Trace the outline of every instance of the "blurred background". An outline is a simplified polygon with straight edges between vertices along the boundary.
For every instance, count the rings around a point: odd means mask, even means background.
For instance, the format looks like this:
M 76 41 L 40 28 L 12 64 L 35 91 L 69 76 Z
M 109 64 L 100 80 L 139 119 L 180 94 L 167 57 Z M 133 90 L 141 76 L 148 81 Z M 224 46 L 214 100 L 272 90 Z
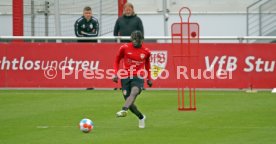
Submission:
M 200 28 L 201 36 L 276 36 L 276 0 L 138 0 L 129 0 L 127 1 L 133 3 L 135 11 L 142 20 L 143 22 L 146 36 L 170 36 L 170 27 L 172 23 L 179 22 L 179 17 L 178 12 L 181 7 L 185 6 L 190 8 L 192 12 L 191 21 L 200 23 Z M 24 0 L 24 36 L 74 36 L 74 23 L 82 14 L 83 6 L 92 6 L 94 16 L 99 19 L 101 36 L 108 36 L 113 35 L 113 30 L 115 22 L 118 16 L 118 0 Z M 0 36 L 12 36 L 12 0 L 0 0 L 0 17 L 1 25 Z M 183 19 L 186 20 L 187 16 L 187 12 L 183 12 Z M 56 25 L 60 25 L 57 30 Z

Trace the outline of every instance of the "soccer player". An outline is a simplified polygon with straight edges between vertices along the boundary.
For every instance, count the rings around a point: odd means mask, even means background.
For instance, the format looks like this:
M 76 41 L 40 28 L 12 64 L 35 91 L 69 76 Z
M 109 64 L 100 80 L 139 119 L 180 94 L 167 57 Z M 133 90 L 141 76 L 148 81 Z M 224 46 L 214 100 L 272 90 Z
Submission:
M 99 29 L 99 25 L 98 20 L 94 17 L 92 15 L 92 11 L 91 7 L 85 7 L 83 10 L 83 16 L 82 16 L 76 20 L 74 27 L 75 27 L 75 35 L 78 37 L 97 37 L 98 35 Z M 80 40 L 77 42 L 96 42 L 96 40 Z
M 123 117 L 127 116 L 128 110 L 129 110 L 136 115 L 139 119 L 139 128 L 145 128 L 145 122 L 146 116 L 142 114 L 134 103 L 136 98 L 141 93 L 144 83 L 144 79 L 142 78 L 146 76 L 148 86 L 151 87 L 152 85 L 151 77 L 150 72 L 150 61 L 149 59 L 151 54 L 148 48 L 144 47 L 143 44 L 144 37 L 141 31 L 135 31 L 131 33 L 131 42 L 123 45 L 120 48 L 119 52 L 116 57 L 114 67 L 115 71 L 115 75 L 113 79 L 113 81 L 117 83 L 118 81 L 118 76 L 122 77 L 121 78 L 121 82 L 123 95 L 125 100 L 125 104 L 124 105 L 120 111 L 116 113 L 117 117 Z M 123 65 L 124 69 L 121 69 L 124 71 L 121 76 L 120 73 L 119 66 L 121 58 L 122 60 L 123 58 Z M 145 71 L 143 76 L 141 71 Z

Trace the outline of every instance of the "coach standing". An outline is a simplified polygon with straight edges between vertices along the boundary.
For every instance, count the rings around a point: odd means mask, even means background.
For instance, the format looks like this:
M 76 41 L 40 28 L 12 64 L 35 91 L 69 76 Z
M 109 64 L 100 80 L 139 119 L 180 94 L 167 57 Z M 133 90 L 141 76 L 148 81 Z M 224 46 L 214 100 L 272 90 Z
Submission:
M 88 7 L 88 6 L 83 9 L 83 16 L 76 20 L 74 27 L 75 27 L 75 35 L 78 37 L 97 37 L 99 32 L 99 25 L 98 20 L 94 17 L 92 15 L 92 11 L 91 7 Z M 96 42 L 96 40 L 78 40 L 78 42 Z
M 126 3 L 124 6 L 123 16 L 119 17 L 116 22 L 114 29 L 114 36 L 130 36 L 132 32 L 136 30 L 140 31 L 144 34 L 143 24 L 140 18 L 135 14 L 133 5 L 130 3 Z M 126 41 L 122 41 L 125 42 L 130 42 L 130 40 Z

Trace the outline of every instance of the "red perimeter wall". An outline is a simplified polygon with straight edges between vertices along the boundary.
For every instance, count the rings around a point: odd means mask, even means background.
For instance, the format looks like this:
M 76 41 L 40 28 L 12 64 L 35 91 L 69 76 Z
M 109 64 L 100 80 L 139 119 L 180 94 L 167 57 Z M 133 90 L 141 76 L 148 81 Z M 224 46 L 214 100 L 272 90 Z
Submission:
M 276 74 L 275 70 L 276 54 L 276 45 L 274 44 L 200 44 L 198 48 L 192 52 L 192 57 L 180 56 L 180 52 L 184 50 L 184 55 L 186 50 L 170 44 L 162 44 L 151 43 L 145 44 L 152 52 L 151 60 L 154 88 L 174 88 L 180 85 L 202 88 L 271 88 L 276 87 Z M 105 74 L 107 69 L 112 69 L 115 56 L 121 44 L 113 43 L 92 44 L 86 43 L 0 43 L 0 87 L 56 87 L 60 88 L 67 87 L 74 87 L 85 88 L 89 87 L 100 88 L 109 88 L 116 87 L 116 84 L 107 78 L 98 79 Z M 85 73 L 87 68 L 91 69 L 103 70 L 104 72 Z M 63 74 L 61 67 L 71 65 L 74 70 L 66 69 Z M 177 65 L 178 69 L 181 73 L 179 79 L 177 79 Z M 168 78 L 162 80 L 159 76 L 164 77 L 169 73 Z M 52 63 L 53 70 L 48 68 Z M 213 76 L 210 71 L 215 71 Z M 187 67 L 186 71 L 182 68 Z

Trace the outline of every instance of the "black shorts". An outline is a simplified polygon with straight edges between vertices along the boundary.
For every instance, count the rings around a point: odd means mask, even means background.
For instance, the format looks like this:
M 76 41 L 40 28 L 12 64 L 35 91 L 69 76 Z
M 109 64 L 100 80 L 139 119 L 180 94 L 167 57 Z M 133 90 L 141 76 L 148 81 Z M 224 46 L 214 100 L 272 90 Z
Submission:
M 144 86 L 144 80 L 137 77 L 133 77 L 133 79 L 128 78 L 122 79 L 121 78 L 122 91 L 125 98 L 125 99 L 130 95 L 131 89 L 131 88 L 135 86 L 139 88 L 139 94 L 140 94 Z

